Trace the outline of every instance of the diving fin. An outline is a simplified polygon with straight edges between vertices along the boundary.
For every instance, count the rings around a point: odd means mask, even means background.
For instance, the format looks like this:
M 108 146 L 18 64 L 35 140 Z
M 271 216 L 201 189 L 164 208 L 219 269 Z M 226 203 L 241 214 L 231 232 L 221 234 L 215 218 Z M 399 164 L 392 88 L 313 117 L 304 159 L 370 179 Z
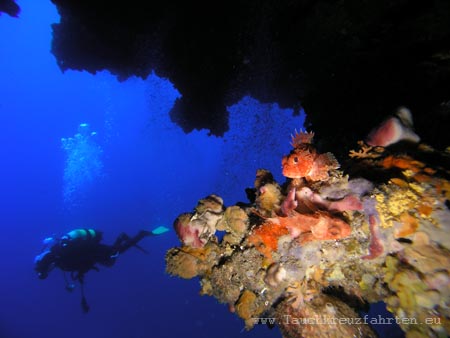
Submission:
M 151 234 L 154 235 L 160 235 L 164 233 L 169 231 L 169 229 L 163 226 L 160 226 L 156 228 L 151 231 Z

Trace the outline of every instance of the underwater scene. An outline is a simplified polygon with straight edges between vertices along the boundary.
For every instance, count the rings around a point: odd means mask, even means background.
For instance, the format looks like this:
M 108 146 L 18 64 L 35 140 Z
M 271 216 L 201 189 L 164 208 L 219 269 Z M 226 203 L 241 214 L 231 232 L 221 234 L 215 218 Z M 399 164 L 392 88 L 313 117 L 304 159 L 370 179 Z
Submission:
M 0 178 L 2 235 L 0 239 L 0 338 L 48 338 L 253 337 L 446 337 L 450 336 L 450 147 L 439 149 L 423 141 L 412 109 L 399 105 L 363 133 L 362 139 L 344 144 L 336 153 L 307 119 L 310 112 L 299 105 L 261 99 L 250 91 L 226 106 L 228 125 L 223 133 L 204 127 L 187 129 L 169 113 L 186 98 L 170 79 L 152 71 L 148 76 L 119 78 L 106 69 L 93 72 L 69 69 L 52 53 L 53 25 L 61 21 L 61 14 L 51 1 L 19 0 L 20 14 L 14 15 L 14 1 L 0 2 L 0 116 L 2 121 Z

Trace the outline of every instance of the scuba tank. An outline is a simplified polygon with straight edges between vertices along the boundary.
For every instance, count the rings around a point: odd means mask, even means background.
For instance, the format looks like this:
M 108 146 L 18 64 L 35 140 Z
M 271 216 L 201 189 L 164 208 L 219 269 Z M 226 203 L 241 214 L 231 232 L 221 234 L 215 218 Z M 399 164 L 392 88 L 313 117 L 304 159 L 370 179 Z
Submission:
M 101 242 L 102 236 L 102 232 L 91 229 L 74 229 L 61 237 L 60 242 L 62 248 L 66 247 L 70 244 L 88 244 L 92 243 L 92 244 Z

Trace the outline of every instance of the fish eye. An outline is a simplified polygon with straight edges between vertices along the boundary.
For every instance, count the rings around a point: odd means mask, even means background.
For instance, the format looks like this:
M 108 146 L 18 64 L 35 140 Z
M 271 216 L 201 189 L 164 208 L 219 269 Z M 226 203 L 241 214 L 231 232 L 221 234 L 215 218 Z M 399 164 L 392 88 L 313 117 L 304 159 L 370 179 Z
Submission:
M 293 159 L 293 161 L 296 165 L 298 162 L 298 158 L 296 155 Z

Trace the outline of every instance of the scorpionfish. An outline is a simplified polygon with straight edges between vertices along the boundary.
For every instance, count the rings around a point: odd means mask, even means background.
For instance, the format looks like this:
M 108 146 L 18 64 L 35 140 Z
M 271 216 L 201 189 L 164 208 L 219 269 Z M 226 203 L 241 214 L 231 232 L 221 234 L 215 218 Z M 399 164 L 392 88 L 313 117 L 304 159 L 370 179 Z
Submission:
M 282 174 L 286 177 L 295 179 L 304 178 L 308 181 L 322 181 L 329 178 L 328 170 L 339 169 L 339 164 L 332 153 L 319 154 L 312 145 L 313 132 L 299 132 L 292 136 L 292 140 L 291 144 L 294 148 L 289 154 L 283 157 L 282 162 Z

